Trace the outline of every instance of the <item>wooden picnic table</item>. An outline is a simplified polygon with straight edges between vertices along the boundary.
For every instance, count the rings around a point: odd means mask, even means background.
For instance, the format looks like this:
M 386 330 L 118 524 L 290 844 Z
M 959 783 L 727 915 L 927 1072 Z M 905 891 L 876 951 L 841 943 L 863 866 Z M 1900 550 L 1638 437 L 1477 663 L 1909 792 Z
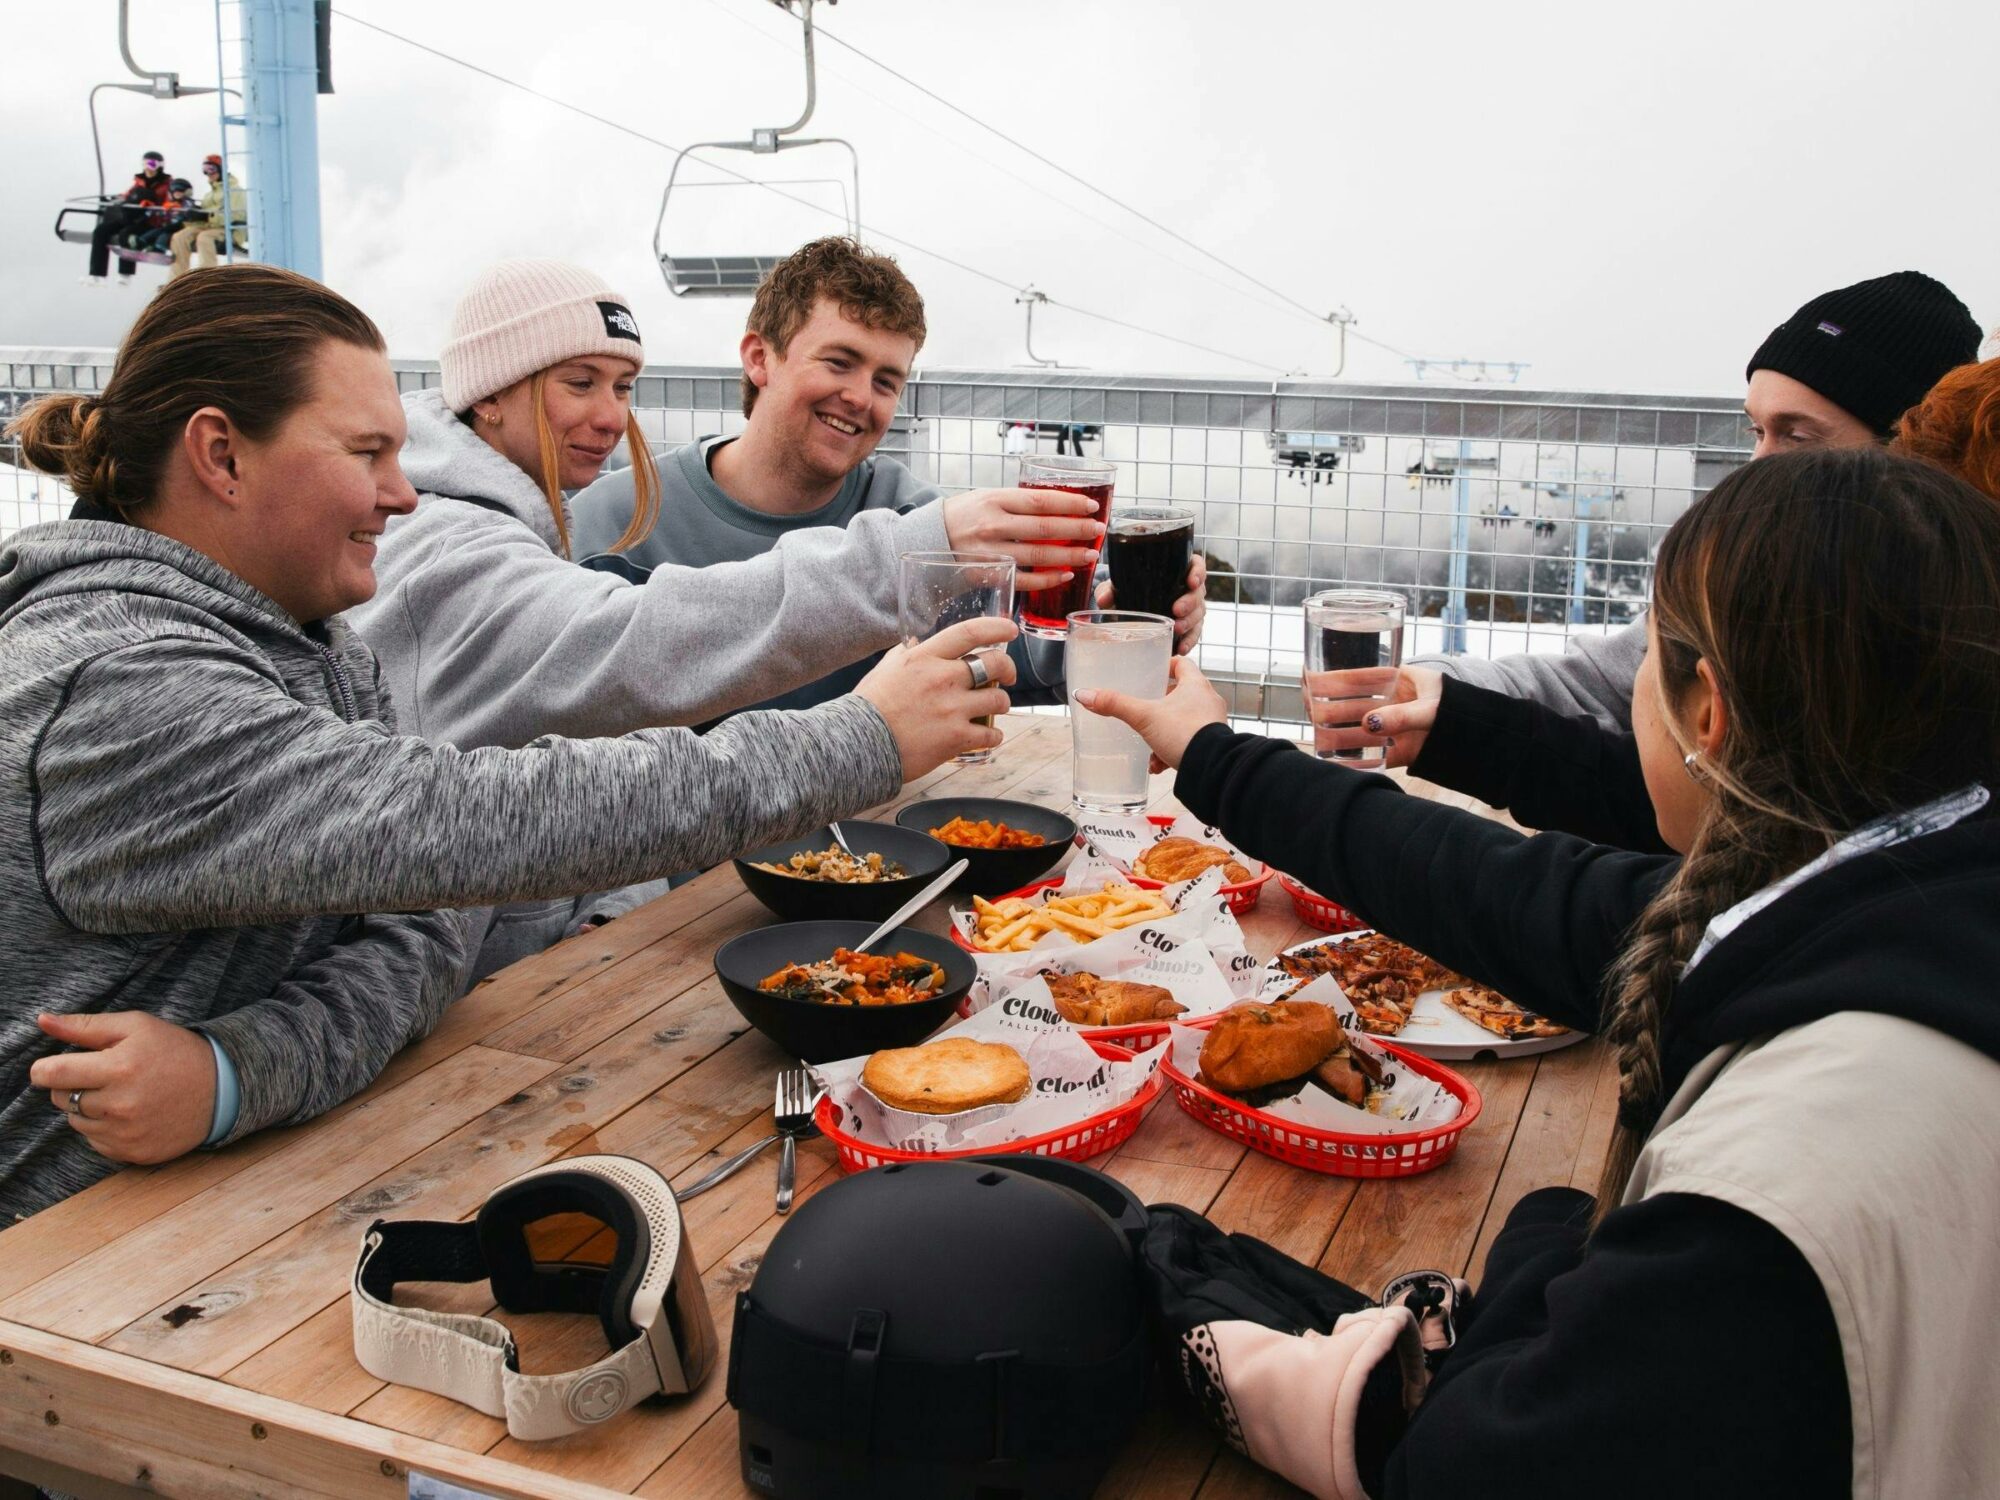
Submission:
M 510 1440 L 501 1421 L 425 1392 L 382 1384 L 354 1361 L 347 1290 L 362 1231 L 377 1216 L 462 1219 L 513 1175 L 558 1156 L 602 1151 L 643 1158 L 680 1186 L 772 1129 L 772 1081 L 785 1058 L 727 1003 L 710 963 L 721 941 L 773 919 L 725 865 L 615 922 L 509 967 L 458 1001 L 432 1036 L 401 1053 L 366 1092 L 317 1120 L 152 1169 L 128 1169 L 0 1234 L 0 1472 L 81 1494 L 402 1496 L 428 1476 L 500 1496 L 745 1496 L 721 1363 L 694 1395 L 642 1406 L 588 1433 L 540 1444 Z M 1364 1289 L 1415 1266 L 1475 1273 L 1507 1209 L 1524 1191 L 1554 1183 L 1593 1186 L 1613 1122 L 1617 1076 L 1594 1039 L 1538 1058 L 1456 1064 L 1481 1089 L 1485 1109 L 1444 1167 L 1408 1180 L 1364 1182 L 1288 1167 L 1201 1127 L 1164 1096 L 1126 1145 L 1096 1162 L 1150 1201 L 1178 1201 Z M 1148 1418 L 1102 1485 L 1102 1496 L 1230 1500 L 1297 1493 L 1227 1450 L 1203 1427 L 1164 1407 Z M 725 1354 L 734 1304 L 782 1221 L 773 1214 L 774 1151 L 685 1209 Z M 995 795 L 1063 806 L 1070 790 L 1067 719 L 1013 715 L 1005 748 L 987 766 L 947 767 L 907 787 L 891 808 L 932 795 Z M 543 1314 L 512 1318 L 529 1373 L 574 1368 L 604 1352 L 595 1319 Z M 1275 882 L 1243 923 L 1253 951 L 1266 955 L 1310 935 Z M 801 1198 L 839 1176 L 830 1144 L 814 1138 L 798 1152 Z M 484 1283 L 424 1299 L 442 1309 L 488 1312 Z M 1412 792 L 1465 801 L 1414 781 Z M 943 902 L 922 919 L 942 931 Z

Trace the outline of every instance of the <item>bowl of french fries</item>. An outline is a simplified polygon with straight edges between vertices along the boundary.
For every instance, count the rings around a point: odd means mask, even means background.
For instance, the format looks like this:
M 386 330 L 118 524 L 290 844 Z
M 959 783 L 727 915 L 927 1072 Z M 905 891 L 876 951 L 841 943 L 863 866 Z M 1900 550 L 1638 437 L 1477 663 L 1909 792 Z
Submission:
M 1096 891 L 1060 892 L 1059 882 L 1049 881 L 991 900 L 977 895 L 972 896 L 973 934 L 968 938 L 954 924 L 953 939 L 974 952 L 1026 952 L 1048 941 L 1086 943 L 1118 931 L 1173 915 L 1173 909 L 1161 892 L 1112 881 Z
M 1077 832 L 1075 823 L 1065 814 L 1029 802 L 1004 799 L 960 797 L 934 799 L 913 803 L 896 814 L 898 825 L 935 837 L 948 846 L 952 859 L 966 858 L 969 868 L 958 884 L 961 888 L 986 895 L 1017 890 L 1044 876 L 1070 852 Z

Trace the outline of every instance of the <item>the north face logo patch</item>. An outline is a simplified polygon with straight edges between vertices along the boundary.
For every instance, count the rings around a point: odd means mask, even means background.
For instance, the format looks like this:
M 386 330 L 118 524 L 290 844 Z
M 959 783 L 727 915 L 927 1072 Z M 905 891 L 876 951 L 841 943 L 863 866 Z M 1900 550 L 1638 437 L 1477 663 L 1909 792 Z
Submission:
M 637 342 L 641 341 L 641 335 L 635 319 L 628 309 L 614 302 L 599 301 L 597 305 L 603 318 L 607 336 L 627 339 Z

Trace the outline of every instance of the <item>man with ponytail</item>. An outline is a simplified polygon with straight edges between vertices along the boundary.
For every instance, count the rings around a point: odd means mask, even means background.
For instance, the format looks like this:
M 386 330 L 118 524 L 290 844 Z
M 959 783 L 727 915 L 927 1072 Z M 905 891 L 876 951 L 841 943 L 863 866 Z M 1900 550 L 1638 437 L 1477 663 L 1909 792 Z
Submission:
M 743 714 L 704 738 L 682 728 L 467 752 L 400 734 L 378 662 L 339 616 L 374 593 L 377 539 L 418 500 L 396 463 L 405 420 L 378 330 L 363 313 L 319 283 L 274 267 L 198 269 L 166 286 L 132 326 L 102 393 L 43 397 L 8 425 L 28 465 L 63 477 L 79 499 L 71 519 L 21 530 L 0 543 L 0 1055 L 0 1223 L 37 1210 L 115 1170 L 312 1117 L 367 1086 L 397 1049 L 428 1031 L 463 988 L 480 933 L 456 908 L 544 899 L 647 880 L 856 814 L 957 753 L 998 742 L 977 717 L 1005 709 L 1000 687 L 976 688 L 966 654 L 1005 684 L 1010 622 L 970 621 L 917 648 L 898 648 L 849 696 L 804 713 Z
M 1228 731 L 1222 702 L 1187 663 L 1163 701 L 1095 694 L 1089 706 L 1129 722 L 1178 773 L 1178 796 L 1247 852 L 1271 861 L 1448 965 L 1570 1025 L 1603 1032 L 1617 1050 L 1621 1084 L 1617 1131 L 1598 1195 L 1546 1187 L 1516 1204 L 1429 1388 L 1380 1365 L 1326 1372 L 1331 1342 L 1300 1340 L 1290 1355 L 1318 1388 L 1360 1392 L 1358 1413 L 1286 1412 L 1285 1421 L 1326 1421 L 1374 1498 L 1849 1495 L 1885 1500 L 2000 1494 L 2000 1369 L 1981 1310 L 2000 1298 L 2000 921 L 2000 823 L 1989 792 L 2000 775 L 2000 506 L 1950 473 L 1873 448 L 1777 456 L 1745 466 L 1696 503 L 1664 539 L 1632 717 L 1639 776 L 1596 787 L 1586 760 L 1541 754 L 1535 735 L 1494 737 L 1487 748 L 1543 807 L 1655 824 L 1665 854 L 1603 847 L 1560 832 L 1525 837 L 1279 742 Z M 1280 1358 L 1232 1397 L 1254 1402 L 1287 1367 Z M 1314 1475 L 1293 1475 L 1322 1495 L 1360 1492 Z
M 712 568 L 661 567 L 636 578 L 577 565 L 568 492 L 590 483 L 621 441 L 630 454 L 631 515 L 609 547 L 624 548 L 649 535 L 659 510 L 660 479 L 630 405 L 645 353 L 630 302 L 586 269 L 553 260 L 509 260 L 482 273 L 459 301 L 441 357 L 441 387 L 409 393 L 403 400 L 409 435 L 400 463 L 423 498 L 414 515 L 392 521 L 383 537 L 379 593 L 352 613 L 354 626 L 379 656 L 406 730 L 460 748 L 523 746 L 541 735 L 605 736 L 658 725 L 695 725 L 771 699 L 890 646 L 896 639 L 898 554 L 973 545 L 1013 555 L 1029 580 L 1094 561 L 1100 532 L 1089 501 L 1059 492 L 982 492 L 905 513 L 871 513 L 845 529 L 822 526 L 788 533 L 765 555 Z M 661 892 L 657 884 L 494 912 L 476 970 L 481 975 Z M 865 669 L 843 678 L 838 699 L 863 678 Z

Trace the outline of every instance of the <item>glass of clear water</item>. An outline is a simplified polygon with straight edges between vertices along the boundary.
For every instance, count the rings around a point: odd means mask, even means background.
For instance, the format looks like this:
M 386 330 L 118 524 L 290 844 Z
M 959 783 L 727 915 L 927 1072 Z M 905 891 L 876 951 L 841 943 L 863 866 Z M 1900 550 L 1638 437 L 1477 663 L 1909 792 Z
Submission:
M 1357 730 L 1364 716 L 1387 703 L 1403 658 L 1407 601 L 1402 594 L 1387 590 L 1337 589 L 1314 594 L 1304 602 L 1305 650 L 1304 687 L 1309 713 L 1314 704 L 1335 706 L 1329 722 L 1314 722 L 1314 751 L 1321 758 L 1362 769 L 1379 770 L 1386 766 L 1387 740 L 1350 748 L 1335 748 L 1342 731 Z
M 1147 806 L 1150 751 L 1144 740 L 1124 723 L 1077 706 L 1074 695 L 1082 689 L 1108 689 L 1146 700 L 1166 695 L 1173 642 L 1173 622 L 1169 617 L 1139 612 L 1086 610 L 1068 614 L 1065 671 L 1071 702 L 1074 801 L 1084 809 L 1133 813 Z
M 1016 569 L 1015 561 L 1003 555 L 965 552 L 902 553 L 899 557 L 899 633 L 905 644 L 915 644 L 965 620 L 983 617 L 1009 618 L 1013 613 Z M 969 751 L 955 758 L 959 763 L 976 764 L 992 761 L 994 750 Z

